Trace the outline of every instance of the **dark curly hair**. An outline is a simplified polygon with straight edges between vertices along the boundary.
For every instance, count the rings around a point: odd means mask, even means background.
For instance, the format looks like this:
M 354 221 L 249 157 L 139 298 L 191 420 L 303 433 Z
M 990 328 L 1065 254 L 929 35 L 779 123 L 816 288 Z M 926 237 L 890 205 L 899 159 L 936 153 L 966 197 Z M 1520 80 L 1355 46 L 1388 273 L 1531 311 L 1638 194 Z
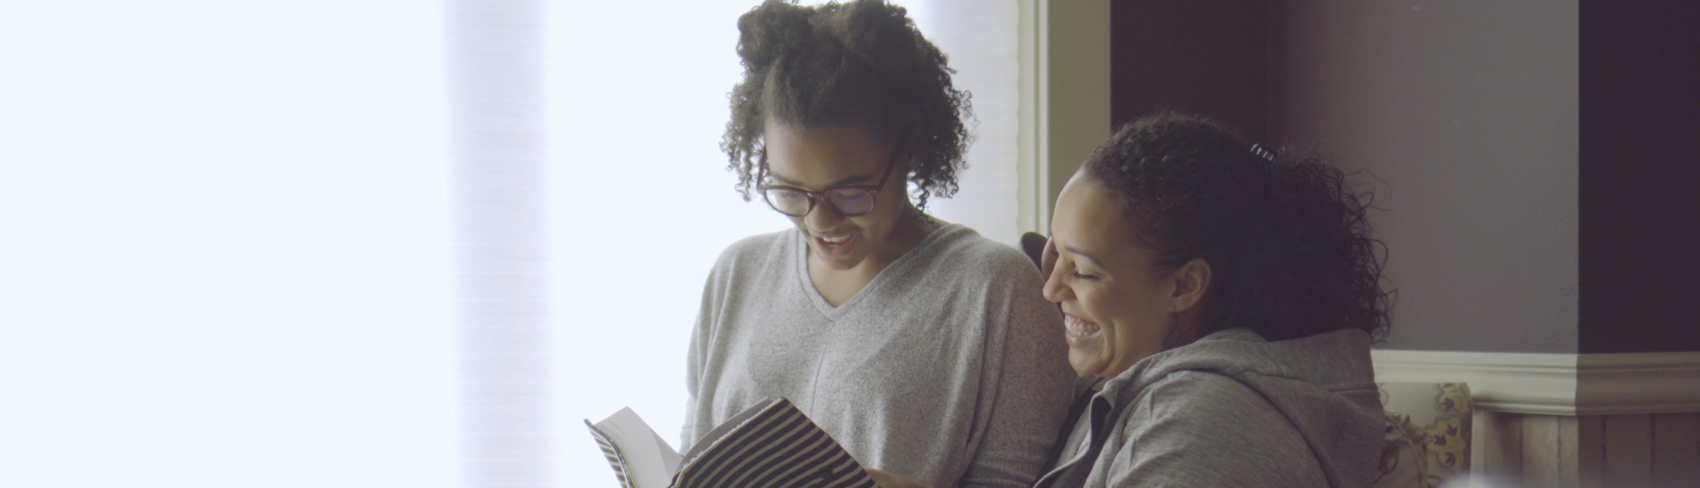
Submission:
M 747 202 L 764 146 L 763 134 L 766 117 L 805 127 L 845 124 L 860 125 L 903 148 L 917 162 L 908 178 L 923 209 L 928 195 L 948 198 L 958 190 L 957 171 L 966 167 L 963 158 L 970 137 L 961 119 L 971 117 L 970 94 L 953 88 L 946 56 L 916 30 L 905 9 L 876 0 L 862 0 L 805 7 L 778 0 L 768 0 L 739 18 L 740 39 L 737 48 L 745 74 L 730 94 L 731 116 L 720 147 L 729 156 L 729 169 L 739 173 L 738 189 Z
M 1340 329 L 1360 329 L 1380 341 L 1388 330 L 1392 293 L 1381 288 L 1385 246 L 1371 236 L 1365 214 L 1371 195 L 1355 193 L 1343 172 L 1313 156 L 1267 158 L 1252 151 L 1252 144 L 1214 121 L 1191 115 L 1168 113 L 1144 117 L 1124 125 L 1088 159 L 1082 171 L 1122 198 L 1140 244 L 1154 251 L 1158 265 L 1172 269 L 1200 257 L 1212 267 L 1212 281 L 1204 299 L 1199 336 L 1230 327 L 1248 328 L 1271 341 L 1299 338 Z

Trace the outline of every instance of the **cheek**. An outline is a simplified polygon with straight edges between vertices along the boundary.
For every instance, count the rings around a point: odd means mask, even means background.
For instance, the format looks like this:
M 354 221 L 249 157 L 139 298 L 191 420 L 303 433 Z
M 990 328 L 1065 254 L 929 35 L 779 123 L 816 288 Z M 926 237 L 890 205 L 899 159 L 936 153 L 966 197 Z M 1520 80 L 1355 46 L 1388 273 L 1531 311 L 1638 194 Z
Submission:
M 1112 300 L 1112 293 L 1095 286 L 1077 286 L 1073 291 L 1081 308 L 1090 318 L 1101 326 L 1125 321 L 1125 317 L 1121 317 L 1122 311 L 1117 309 L 1117 300 Z
M 1150 335 L 1153 318 L 1148 305 L 1140 300 L 1141 296 L 1131 290 L 1099 287 L 1081 287 L 1087 289 L 1076 289 L 1076 295 L 1082 309 L 1092 317 L 1116 342 L 1137 341 L 1142 337 Z
M 887 206 L 881 205 L 872 212 L 866 215 L 848 218 L 848 223 L 864 233 L 883 235 L 891 230 L 899 214 Z

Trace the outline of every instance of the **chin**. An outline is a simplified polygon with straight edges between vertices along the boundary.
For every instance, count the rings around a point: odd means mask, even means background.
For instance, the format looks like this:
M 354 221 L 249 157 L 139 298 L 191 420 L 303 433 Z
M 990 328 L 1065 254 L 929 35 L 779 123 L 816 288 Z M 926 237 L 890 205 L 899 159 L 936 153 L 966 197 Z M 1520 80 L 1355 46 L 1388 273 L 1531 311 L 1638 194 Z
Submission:
M 841 271 L 849 270 L 854 268 L 865 260 L 866 256 L 846 256 L 844 257 L 838 257 L 823 259 L 822 261 L 830 268 L 834 270 Z
M 1090 353 L 1081 354 L 1071 350 L 1069 356 L 1069 362 L 1071 366 L 1080 377 L 1084 377 L 1099 374 L 1104 370 L 1106 365 L 1104 361 L 1100 359 L 1092 357 L 1077 357 L 1078 354 L 1090 356 Z

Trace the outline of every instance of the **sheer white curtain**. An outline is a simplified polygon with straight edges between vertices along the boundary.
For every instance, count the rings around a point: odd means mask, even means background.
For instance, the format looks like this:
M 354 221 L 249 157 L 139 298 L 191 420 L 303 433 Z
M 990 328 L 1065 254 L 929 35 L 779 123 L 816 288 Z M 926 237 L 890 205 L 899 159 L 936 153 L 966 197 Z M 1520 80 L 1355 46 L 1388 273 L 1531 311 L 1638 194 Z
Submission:
M 540 0 L 447 0 L 443 3 L 446 98 L 449 115 L 449 170 L 454 222 L 455 288 L 461 487 L 558 487 L 559 393 L 551 267 L 550 170 L 546 116 L 546 3 Z
M 614 480 L 580 423 L 631 405 L 673 443 L 682 425 L 685 351 L 706 273 L 720 250 L 741 237 L 787 228 L 788 221 L 758 202 L 741 201 L 717 145 L 727 118 L 727 93 L 739 78 L 735 21 L 757 1 L 622 2 L 577 0 L 305 1 L 269 4 L 166 0 L 154 2 L 0 2 L 0 393 L 0 486 L 614 486 Z M 958 86 L 972 91 L 979 122 L 958 198 L 933 201 L 935 213 L 1007 242 L 1014 240 L 1011 143 L 1013 2 L 907 1 L 924 32 L 950 54 Z
M 450 486 L 455 478 L 447 198 L 444 160 L 439 5 L 406 1 L 341 1 L 243 2 L 160 0 L 156 1 L 0 2 L 0 487 L 295 487 Z
M 745 203 L 732 188 L 736 180 L 718 146 L 728 115 L 727 95 L 742 73 L 735 53 L 737 17 L 757 3 L 749 0 L 711 0 L 660 3 L 557 0 L 551 3 L 549 77 L 555 228 L 563 341 L 559 350 L 566 366 L 564 420 L 571 423 L 563 444 L 564 480 L 575 486 L 616 486 L 615 479 L 581 422 L 597 421 L 629 405 L 666 439 L 678 446 L 685 402 L 684 367 L 687 345 L 708 271 L 720 251 L 739 238 L 786 228 L 790 222 L 758 201 Z
M 753 0 L 714 0 L 660 3 L 556 0 L 549 3 L 549 88 L 554 245 L 565 390 L 562 480 L 576 486 L 617 486 L 613 476 L 582 426 L 581 419 L 599 420 L 627 405 L 677 446 L 684 410 L 684 360 L 704 281 L 719 252 L 738 238 L 788 228 L 790 222 L 758 201 L 745 202 L 732 190 L 736 180 L 717 146 L 729 115 L 727 94 L 742 74 L 735 52 L 737 17 L 760 2 Z M 909 7 L 924 33 L 949 54 L 958 88 L 971 90 L 979 121 L 958 197 L 932 200 L 933 211 L 944 219 L 971 225 L 989 237 L 1012 244 L 1017 237 L 1015 147 L 1017 6 L 1014 2 L 898 1 Z
M 1017 193 L 1019 184 L 1018 162 L 1019 110 L 1020 105 L 1018 40 L 1019 6 L 1015 0 L 912 0 L 898 3 L 906 6 L 921 32 L 948 56 L 950 66 L 959 72 L 951 79 L 957 88 L 970 91 L 976 120 L 972 127 L 975 139 L 966 156 L 969 167 L 959 178 L 961 189 L 954 198 L 929 200 L 930 212 L 945 220 L 969 225 L 984 236 L 1014 246 L 1018 245 L 1019 234 Z

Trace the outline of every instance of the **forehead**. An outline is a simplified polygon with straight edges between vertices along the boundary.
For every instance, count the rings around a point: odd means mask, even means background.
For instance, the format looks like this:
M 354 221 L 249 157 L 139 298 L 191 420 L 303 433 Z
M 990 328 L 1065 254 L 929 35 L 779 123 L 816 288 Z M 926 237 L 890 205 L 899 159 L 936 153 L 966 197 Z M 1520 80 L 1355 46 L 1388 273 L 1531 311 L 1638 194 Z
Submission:
M 807 186 L 824 187 L 859 177 L 877 179 L 884 171 L 892 145 L 881 140 L 872 132 L 859 126 L 845 125 L 810 127 L 769 123 L 764 130 L 764 141 L 769 174 L 776 179 Z M 873 184 L 873 180 L 858 184 Z
M 1123 201 L 1112 194 L 1105 186 L 1080 172 L 1069 181 L 1060 195 L 1052 219 L 1052 233 L 1059 246 L 1073 247 L 1102 258 L 1107 257 L 1137 254 L 1136 241 L 1127 219 Z

